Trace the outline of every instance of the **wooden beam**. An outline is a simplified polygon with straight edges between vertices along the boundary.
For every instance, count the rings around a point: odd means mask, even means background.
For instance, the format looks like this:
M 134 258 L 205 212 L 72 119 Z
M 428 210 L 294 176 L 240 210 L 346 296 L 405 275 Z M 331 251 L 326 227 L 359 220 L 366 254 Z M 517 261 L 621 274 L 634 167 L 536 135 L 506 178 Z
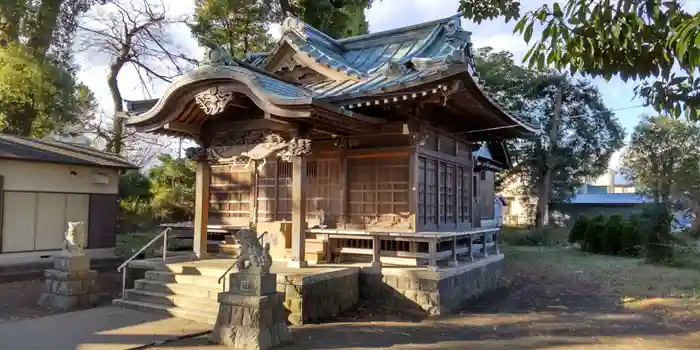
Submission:
M 201 129 L 200 125 L 189 124 L 175 121 L 172 121 L 165 124 L 163 128 L 165 130 L 179 132 L 189 134 L 194 136 L 199 135 Z
M 194 222 L 194 228 L 193 251 L 199 259 L 206 257 L 207 253 L 207 230 L 209 210 L 210 191 L 211 169 L 207 161 L 199 160 L 196 165 L 195 205 Z
M 305 244 L 306 222 L 306 194 L 307 190 L 306 171 L 306 166 L 307 160 L 303 157 L 293 157 L 292 162 L 292 243 L 291 259 L 288 263 L 288 267 L 299 268 L 307 267 L 308 263 L 305 260 Z

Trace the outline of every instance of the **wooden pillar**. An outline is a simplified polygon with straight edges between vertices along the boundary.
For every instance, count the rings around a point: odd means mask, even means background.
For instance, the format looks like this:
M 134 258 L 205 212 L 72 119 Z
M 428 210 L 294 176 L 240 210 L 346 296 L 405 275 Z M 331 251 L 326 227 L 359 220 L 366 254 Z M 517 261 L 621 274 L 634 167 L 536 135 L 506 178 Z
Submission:
M 210 191 L 211 169 L 207 160 L 198 160 L 196 166 L 195 204 L 194 223 L 194 228 L 193 251 L 196 256 L 201 259 L 207 256 L 207 232 L 210 196 Z
M 452 254 L 450 259 L 448 262 L 449 266 L 454 266 L 452 267 L 458 266 L 457 247 L 457 237 L 455 234 L 452 238 Z
M 378 235 L 374 235 L 373 238 L 373 247 L 372 268 L 377 269 L 381 269 L 381 261 L 380 257 L 381 245 L 381 237 Z
M 300 268 L 307 267 L 308 263 L 305 260 L 305 241 L 306 219 L 306 187 L 307 183 L 306 178 L 306 159 L 302 157 L 293 157 L 292 162 L 292 235 L 292 248 L 290 261 L 288 261 L 288 267 Z
M 438 270 L 437 259 L 437 239 L 432 239 L 428 241 L 429 249 L 428 269 L 433 271 L 437 271 Z

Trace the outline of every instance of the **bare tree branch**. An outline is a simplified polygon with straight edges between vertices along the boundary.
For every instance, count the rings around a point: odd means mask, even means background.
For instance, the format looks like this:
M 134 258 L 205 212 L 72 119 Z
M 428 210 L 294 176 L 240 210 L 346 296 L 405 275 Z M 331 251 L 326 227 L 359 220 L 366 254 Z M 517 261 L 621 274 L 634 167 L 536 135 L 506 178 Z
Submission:
M 125 149 L 133 146 L 126 146 L 128 142 L 145 142 L 143 137 L 131 137 L 125 129 L 121 115 L 124 110 L 123 97 L 117 80 L 124 67 L 132 66 L 146 94 L 150 96 L 151 92 L 147 83 L 152 84 L 156 81 L 170 82 L 173 77 L 182 73 L 196 61 L 188 56 L 174 41 L 169 34 L 170 29 L 185 22 L 186 18 L 171 17 L 161 0 L 113 0 L 89 12 L 79 26 L 78 41 L 82 51 L 94 54 L 95 59 L 101 58 L 109 62 L 109 70 L 106 82 L 110 90 L 114 112 L 110 125 L 111 130 L 108 134 L 105 127 L 100 123 L 91 126 L 92 133 L 105 140 L 107 150 L 118 154 L 122 153 L 122 145 Z

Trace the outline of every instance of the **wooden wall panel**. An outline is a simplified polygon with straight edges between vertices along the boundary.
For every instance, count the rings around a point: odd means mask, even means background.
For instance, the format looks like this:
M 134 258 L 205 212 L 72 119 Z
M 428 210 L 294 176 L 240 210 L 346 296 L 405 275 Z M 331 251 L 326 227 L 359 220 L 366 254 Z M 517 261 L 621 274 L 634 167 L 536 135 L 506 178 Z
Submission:
M 47 250 L 60 249 L 63 241 L 63 238 L 66 227 L 66 194 L 58 193 L 38 193 L 37 206 L 36 229 L 34 239 L 34 250 Z
M 36 229 L 36 224 L 37 194 L 30 192 L 5 192 L 3 208 L 4 210 L 3 216 L 2 239 L 3 244 L 2 249 L 2 253 L 15 252 L 30 251 L 34 250 L 34 237 Z
M 480 213 L 480 217 L 484 219 L 490 219 L 494 218 L 494 208 L 495 186 L 495 173 L 492 171 L 485 170 L 482 174 L 480 178 L 480 206 L 481 208 Z
M 417 228 L 419 230 L 423 228 L 427 224 L 426 193 L 426 157 L 419 157 L 418 159 L 417 172 L 416 176 L 417 180 L 417 189 L 418 193 L 417 198 L 417 212 L 416 216 Z
M 223 165 L 214 165 L 212 168 L 212 175 L 210 187 L 210 204 L 209 213 L 212 223 L 246 224 L 250 221 L 251 207 L 252 173 L 250 169 L 246 169 L 241 166 Z
M 91 194 L 88 199 L 89 209 L 83 211 L 84 215 L 89 215 L 86 219 L 80 221 L 86 221 L 87 237 L 86 247 L 91 249 L 108 248 L 116 247 L 116 225 L 119 209 L 118 198 L 118 194 Z M 76 198 L 75 201 L 83 199 Z M 75 195 L 68 195 L 70 197 Z
M 363 229 L 373 229 L 390 228 L 400 230 L 408 230 L 410 226 L 410 213 L 408 193 L 409 189 L 409 173 L 408 168 L 409 160 L 407 156 L 400 157 L 375 159 L 371 158 L 355 159 L 348 159 L 348 226 Z
M 324 223 L 330 227 L 336 227 L 340 220 L 342 213 L 342 207 L 343 189 L 341 183 L 342 178 L 341 173 L 341 163 L 340 159 L 318 159 L 307 162 L 307 175 L 308 187 L 306 213 L 307 222 L 311 225 L 318 224 L 319 218 L 319 210 L 324 210 Z
M 67 229 L 67 221 L 83 222 L 86 228 L 89 227 L 90 221 L 89 214 L 90 216 L 90 198 L 94 195 L 82 194 L 66 194 L 66 216 L 63 225 L 63 232 Z M 117 194 L 111 195 L 104 195 L 115 199 Z M 106 216 L 109 213 L 105 213 Z

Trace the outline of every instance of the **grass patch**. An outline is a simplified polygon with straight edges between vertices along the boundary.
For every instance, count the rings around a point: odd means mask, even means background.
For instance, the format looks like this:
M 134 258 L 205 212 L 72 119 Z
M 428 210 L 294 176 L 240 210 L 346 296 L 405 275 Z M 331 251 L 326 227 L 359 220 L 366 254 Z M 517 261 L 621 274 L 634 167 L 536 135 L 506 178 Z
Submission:
M 571 278 L 579 282 L 598 285 L 603 293 L 611 293 L 623 298 L 634 300 L 658 297 L 700 297 L 700 274 L 697 270 L 647 264 L 641 259 L 591 254 L 581 252 L 571 248 L 541 247 L 524 247 L 504 246 L 508 266 L 512 273 L 539 276 L 545 279 L 561 277 Z

